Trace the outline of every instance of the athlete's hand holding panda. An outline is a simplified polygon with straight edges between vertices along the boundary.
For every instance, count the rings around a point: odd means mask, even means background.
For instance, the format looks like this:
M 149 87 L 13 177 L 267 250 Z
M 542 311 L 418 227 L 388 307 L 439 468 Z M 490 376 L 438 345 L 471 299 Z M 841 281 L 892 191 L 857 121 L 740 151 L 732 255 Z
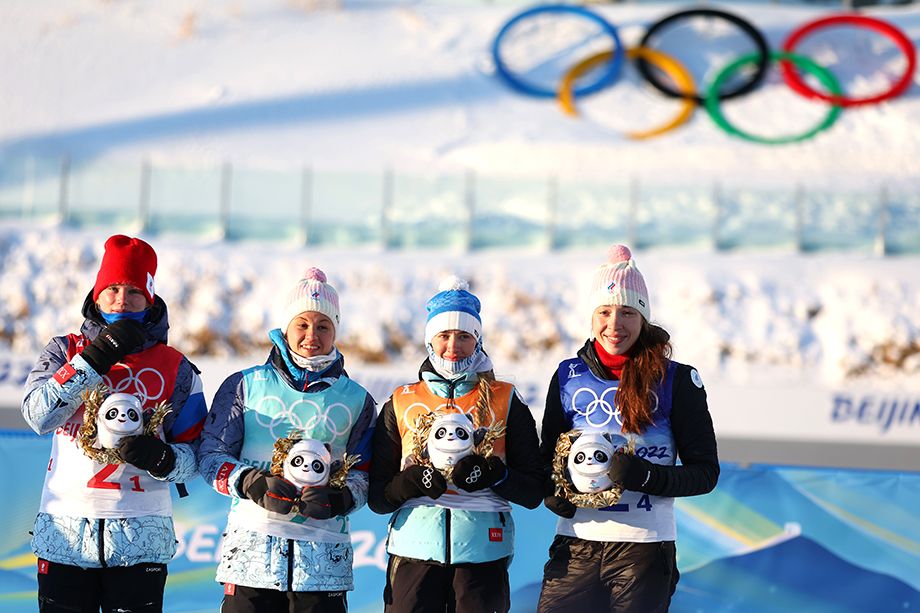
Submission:
M 426 466 L 415 464 L 404 469 L 395 476 L 386 487 L 384 494 L 391 503 L 398 506 L 409 499 L 424 496 L 436 499 L 447 491 L 447 482 L 444 476 L 432 466 Z
M 497 456 L 484 457 L 476 454 L 470 454 L 460 459 L 455 466 L 452 473 L 451 480 L 456 486 L 468 492 L 473 492 L 492 487 L 504 480 L 508 475 L 508 469 L 504 462 Z
M 137 468 L 148 471 L 154 477 L 162 478 L 169 474 L 175 466 L 176 456 L 171 446 L 155 436 L 149 435 L 136 435 L 121 439 L 117 447 L 120 457 Z

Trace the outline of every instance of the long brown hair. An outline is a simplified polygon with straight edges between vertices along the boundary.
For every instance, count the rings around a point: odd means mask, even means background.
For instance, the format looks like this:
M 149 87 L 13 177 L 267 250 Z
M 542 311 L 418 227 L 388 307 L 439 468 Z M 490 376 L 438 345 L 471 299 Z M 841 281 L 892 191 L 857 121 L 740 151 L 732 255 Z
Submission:
M 621 415 L 623 431 L 638 434 L 653 424 L 653 403 L 657 403 L 657 387 L 663 381 L 672 349 L 669 332 L 657 325 L 644 322 L 640 334 L 635 344 L 629 352 L 631 359 L 626 362 L 616 394 L 616 403 Z

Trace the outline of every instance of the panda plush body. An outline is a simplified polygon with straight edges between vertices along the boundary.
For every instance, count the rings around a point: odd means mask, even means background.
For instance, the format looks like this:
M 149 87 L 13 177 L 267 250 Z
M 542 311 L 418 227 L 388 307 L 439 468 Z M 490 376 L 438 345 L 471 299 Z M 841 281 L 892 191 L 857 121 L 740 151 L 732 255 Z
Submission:
M 473 423 L 470 416 L 462 413 L 448 413 L 437 417 L 432 423 L 428 436 L 426 448 L 431 464 L 439 470 L 445 470 L 453 467 L 462 458 L 473 453 L 475 443 Z
M 331 450 L 327 444 L 311 439 L 301 439 L 294 444 L 289 451 L 283 463 L 283 477 L 300 488 L 309 487 L 326 486 L 329 482 L 332 462 L 331 457 Z
M 115 449 L 122 438 L 144 433 L 143 409 L 140 400 L 134 395 L 122 393 L 115 393 L 108 396 L 100 406 L 96 415 L 97 437 L 97 447 L 105 449 Z
M 611 489 L 613 484 L 608 475 L 611 460 L 616 450 L 608 434 L 594 433 L 583 433 L 572 444 L 568 457 L 567 465 L 569 476 L 573 486 L 581 493 L 595 493 Z

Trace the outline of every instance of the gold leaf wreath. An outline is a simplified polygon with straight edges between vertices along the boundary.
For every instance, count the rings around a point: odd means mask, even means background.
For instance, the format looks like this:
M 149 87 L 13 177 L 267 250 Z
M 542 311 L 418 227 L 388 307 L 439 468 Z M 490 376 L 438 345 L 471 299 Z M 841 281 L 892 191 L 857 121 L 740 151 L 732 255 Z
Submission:
M 430 459 L 425 453 L 428 439 L 433 422 L 438 418 L 451 413 L 444 411 L 433 411 L 417 417 L 415 421 L 415 429 L 413 437 L 413 449 L 410 457 L 413 463 L 428 466 L 432 466 Z M 487 429 L 482 441 L 474 447 L 474 453 L 488 459 L 493 454 L 494 441 L 504 435 L 506 428 L 502 420 L 495 420 Z M 447 480 L 451 480 L 453 466 L 438 470 Z
M 99 448 L 94 446 L 97 441 L 97 418 L 99 408 L 111 392 L 107 386 L 101 384 L 85 391 L 82 395 L 84 406 L 83 422 L 78 431 L 77 442 L 85 455 L 97 463 L 106 464 L 121 464 L 126 463 L 119 455 L 116 449 Z M 158 430 L 168 413 L 172 411 L 170 403 L 164 401 L 156 404 L 144 427 L 144 435 L 158 436 Z
M 280 438 L 275 441 L 270 470 L 273 475 L 283 477 L 283 465 L 292 447 L 298 442 L 305 439 L 302 431 L 292 430 L 287 437 Z M 339 468 L 330 476 L 329 486 L 339 489 L 344 489 L 348 472 L 352 467 L 360 462 L 360 456 L 344 453 Z
M 611 489 L 599 492 L 589 493 L 578 492 L 566 476 L 568 458 L 573 442 L 582 434 L 582 430 L 573 430 L 561 434 L 557 440 L 552 466 L 551 478 L 555 486 L 555 495 L 568 500 L 578 507 L 597 509 L 607 507 L 616 504 L 622 495 L 623 488 L 621 483 L 614 483 Z M 621 447 L 614 452 L 635 455 L 635 441 L 631 438 L 627 444 Z

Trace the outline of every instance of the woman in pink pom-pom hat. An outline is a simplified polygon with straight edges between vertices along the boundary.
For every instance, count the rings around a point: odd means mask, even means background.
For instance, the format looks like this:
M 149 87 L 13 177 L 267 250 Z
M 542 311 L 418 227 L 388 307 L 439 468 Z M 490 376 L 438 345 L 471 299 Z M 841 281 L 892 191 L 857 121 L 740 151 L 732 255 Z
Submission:
M 230 375 L 217 392 L 203 433 L 198 463 L 203 478 L 218 492 L 231 498 L 230 513 L 216 579 L 224 585 L 224 597 L 220 610 L 225 613 L 286 612 L 343 613 L 347 610 L 346 591 L 353 589 L 352 549 L 346 516 L 361 508 L 367 500 L 369 456 L 376 404 L 368 392 L 345 374 L 343 358 L 334 345 L 340 322 L 339 296 L 321 269 L 310 267 L 280 303 L 279 327 L 269 333 L 272 346 L 267 362 Z M 359 457 L 358 464 L 347 473 L 344 487 L 335 487 L 320 475 L 312 475 L 318 485 L 300 486 L 270 471 L 277 440 L 289 437 L 294 431 L 319 453 L 301 469 L 332 473 L 346 454 Z M 332 459 L 331 466 L 319 458 Z
M 674 497 L 705 494 L 715 487 L 719 473 L 716 441 L 701 376 L 693 367 L 671 360 L 670 334 L 652 322 L 648 289 L 628 247 L 616 244 L 609 249 L 607 261 L 595 270 L 590 287 L 591 336 L 574 358 L 562 361 L 550 382 L 541 431 L 541 456 L 549 472 L 559 435 L 574 430 L 610 439 L 614 449 L 634 447 L 634 453 L 613 453 L 605 482 L 620 485 L 624 491 L 617 504 L 603 508 L 577 507 L 549 483 L 544 505 L 560 517 L 544 574 L 538 609 L 540 613 L 578 611 L 667 611 L 679 577 L 676 564 Z

